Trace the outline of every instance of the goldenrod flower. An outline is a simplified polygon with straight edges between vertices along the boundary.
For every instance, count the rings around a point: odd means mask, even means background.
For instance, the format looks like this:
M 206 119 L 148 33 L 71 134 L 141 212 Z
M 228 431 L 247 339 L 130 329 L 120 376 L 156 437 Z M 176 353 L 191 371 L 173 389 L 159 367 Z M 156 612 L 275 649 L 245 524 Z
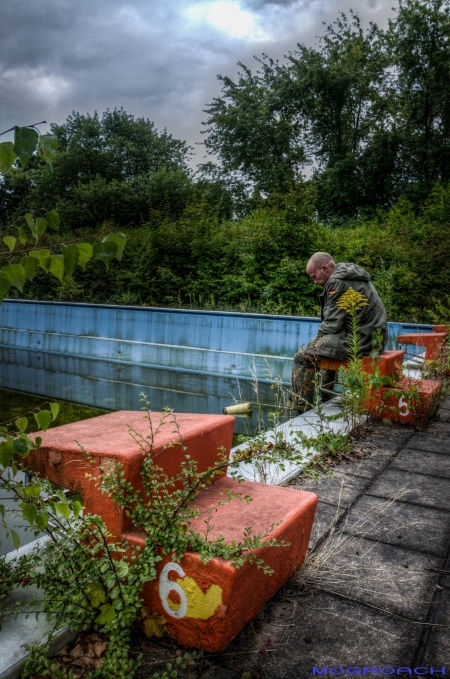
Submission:
M 347 313 L 352 317 L 361 310 L 363 306 L 368 306 L 368 301 L 367 297 L 363 294 L 354 290 L 352 287 L 349 287 L 347 291 L 340 296 L 336 303 L 339 308 L 343 310 Z

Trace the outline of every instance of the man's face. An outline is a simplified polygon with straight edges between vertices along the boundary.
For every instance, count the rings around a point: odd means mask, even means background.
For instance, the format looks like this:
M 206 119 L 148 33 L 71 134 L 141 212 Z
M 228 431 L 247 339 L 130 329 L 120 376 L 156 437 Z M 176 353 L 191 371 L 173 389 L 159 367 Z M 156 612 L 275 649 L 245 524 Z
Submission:
M 321 267 L 317 267 L 309 263 L 308 264 L 306 271 L 309 276 L 313 281 L 315 285 L 324 286 L 330 277 L 333 269 L 330 265 L 322 265 Z

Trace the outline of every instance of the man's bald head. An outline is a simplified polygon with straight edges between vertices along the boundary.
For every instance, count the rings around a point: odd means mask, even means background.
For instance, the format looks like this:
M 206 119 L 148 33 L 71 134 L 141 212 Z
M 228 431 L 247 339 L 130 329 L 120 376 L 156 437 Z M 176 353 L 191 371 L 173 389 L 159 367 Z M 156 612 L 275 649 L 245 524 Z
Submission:
M 323 286 L 329 279 L 336 265 L 331 255 L 324 252 L 315 252 L 308 262 L 306 269 L 307 273 L 313 281 L 315 285 L 319 285 Z

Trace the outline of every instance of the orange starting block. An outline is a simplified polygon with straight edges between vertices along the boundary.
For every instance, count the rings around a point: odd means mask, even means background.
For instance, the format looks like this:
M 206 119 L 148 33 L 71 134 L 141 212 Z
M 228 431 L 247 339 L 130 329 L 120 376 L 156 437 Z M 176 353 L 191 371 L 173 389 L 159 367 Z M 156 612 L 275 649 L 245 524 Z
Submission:
M 437 380 L 421 380 L 404 377 L 402 371 L 402 363 L 405 352 L 400 350 L 383 351 L 374 359 L 367 357 L 362 358 L 364 372 L 368 374 L 374 374 L 374 365 L 379 371 L 380 376 L 392 378 L 393 386 L 383 386 L 378 389 L 373 389 L 367 401 L 367 408 L 370 415 L 378 419 L 386 419 L 394 422 L 416 426 L 423 426 L 438 406 L 441 388 L 441 382 Z M 447 337 L 448 332 L 438 332 L 429 334 L 434 339 L 427 345 L 422 345 L 424 334 L 400 336 L 397 341 L 412 344 L 408 339 L 419 337 L 415 344 L 426 346 L 432 351 L 440 351 L 435 349 L 436 345 L 442 342 L 442 336 Z M 320 369 L 338 370 L 342 366 L 347 366 L 349 362 L 325 358 L 319 360 L 318 365 Z
M 397 423 L 415 426 L 424 426 L 438 406 L 440 398 L 441 382 L 436 380 L 422 380 L 403 377 L 392 387 L 383 387 L 373 392 L 368 402 L 369 414 L 378 419 L 386 419 Z
M 369 356 L 362 357 L 363 369 L 367 374 L 374 374 L 373 362 L 380 372 L 381 376 L 391 376 L 395 374 L 401 374 L 401 367 L 404 355 L 404 351 L 398 350 L 386 350 L 373 359 Z M 328 358 L 319 358 L 318 365 L 319 369 L 339 370 L 340 366 L 348 367 L 348 361 Z
M 146 584 L 143 591 L 143 603 L 167 620 L 166 627 L 181 645 L 217 652 L 222 651 L 303 562 L 306 553 L 318 499 L 314 493 L 250 482 L 241 483 L 229 477 L 218 476 L 212 490 L 200 492 L 192 507 L 203 513 L 191 522 L 191 527 L 201 535 L 205 530 L 205 512 L 222 497 L 216 494 L 230 491 L 252 496 L 253 501 L 245 505 L 237 500 L 217 507 L 208 539 L 224 536 L 227 542 L 242 541 L 246 526 L 252 526 L 254 533 L 265 532 L 274 524 L 266 539 L 288 542 L 289 546 L 263 547 L 254 550 L 254 554 L 274 570 L 273 575 L 267 575 L 254 564 L 246 563 L 238 570 L 226 559 L 216 558 L 204 565 L 196 552 L 188 552 L 178 564 L 168 555 L 158 564 L 156 580 Z M 95 471 L 75 441 L 79 441 L 100 465 L 121 462 L 126 479 L 137 489 L 143 490 L 141 482 L 142 455 L 138 446 L 129 435 L 127 424 L 146 437 L 149 426 L 141 412 L 121 411 L 39 432 L 43 443 L 39 450 L 31 452 L 27 460 L 31 467 L 58 485 L 82 493 L 86 512 L 100 515 L 110 531 L 118 538 L 125 538 L 132 546 L 143 545 L 145 536 L 107 495 L 102 495 L 94 481 L 86 477 L 86 472 Z M 218 459 L 218 449 L 223 446 L 229 455 L 235 419 L 230 416 L 179 414 L 177 419 L 189 456 L 198 462 L 199 471 L 206 471 Z M 153 457 L 157 457 L 157 464 L 170 476 L 178 473 L 183 456 L 181 446 L 167 447 L 176 436 L 173 426 L 168 424 L 160 429 L 154 440 Z M 151 413 L 155 425 L 159 420 L 161 413 Z
M 423 346 L 425 349 L 425 361 L 438 360 L 446 343 L 446 341 L 449 333 L 448 328 L 444 331 L 438 331 L 430 333 L 409 333 L 398 336 L 397 339 L 398 343 L 403 344 L 410 344 L 416 346 Z M 436 327 L 443 327 L 441 326 L 433 326 Z

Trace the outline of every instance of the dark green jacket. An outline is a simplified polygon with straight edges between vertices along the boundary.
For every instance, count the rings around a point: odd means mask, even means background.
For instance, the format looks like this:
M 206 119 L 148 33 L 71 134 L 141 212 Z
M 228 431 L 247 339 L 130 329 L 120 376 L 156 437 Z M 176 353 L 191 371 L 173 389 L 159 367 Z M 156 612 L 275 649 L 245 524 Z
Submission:
M 306 351 L 332 358 L 345 359 L 348 351 L 345 341 L 348 330 L 348 314 L 336 305 L 337 299 L 350 287 L 366 296 L 369 306 L 364 306 L 358 314 L 362 348 L 362 355 L 369 355 L 372 350 L 372 332 L 377 328 L 381 328 L 383 332 L 383 350 L 386 343 L 387 335 L 387 317 L 385 308 L 378 294 L 370 281 L 370 275 L 361 267 L 352 263 L 339 263 L 326 283 L 320 297 L 321 313 L 321 323 L 318 330 L 317 337 L 309 343 Z

